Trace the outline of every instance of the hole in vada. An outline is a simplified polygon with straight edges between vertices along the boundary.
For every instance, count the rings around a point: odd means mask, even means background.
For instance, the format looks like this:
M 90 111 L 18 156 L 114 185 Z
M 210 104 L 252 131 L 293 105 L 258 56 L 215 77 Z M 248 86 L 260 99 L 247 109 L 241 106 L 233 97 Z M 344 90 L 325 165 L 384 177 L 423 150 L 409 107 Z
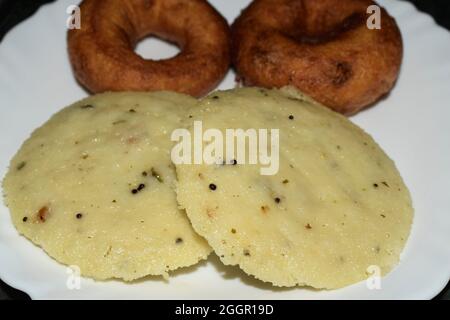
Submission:
M 157 37 L 153 36 L 149 36 L 144 38 L 138 42 L 135 49 L 135 53 L 145 59 L 150 60 L 162 60 L 169 59 L 175 56 L 180 53 L 180 50 L 176 44 L 169 42 Z

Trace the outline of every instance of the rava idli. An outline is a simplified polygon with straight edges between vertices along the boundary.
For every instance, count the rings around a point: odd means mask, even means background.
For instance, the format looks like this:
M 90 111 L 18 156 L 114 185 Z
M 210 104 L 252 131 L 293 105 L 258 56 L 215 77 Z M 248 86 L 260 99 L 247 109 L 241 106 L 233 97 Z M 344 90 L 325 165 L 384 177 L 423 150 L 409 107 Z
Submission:
M 98 279 L 119 278 L 129 281 L 149 275 L 166 275 L 169 271 L 194 264 L 207 257 L 211 250 L 206 241 L 194 232 L 184 212 L 177 207 L 175 190 L 175 169 L 170 158 L 171 142 L 170 135 L 173 130 L 179 127 L 186 109 L 195 104 L 196 100 L 190 97 L 173 93 L 162 92 L 158 93 L 108 93 L 90 97 L 60 111 L 41 127 L 26 141 L 12 160 L 3 184 L 6 202 L 11 212 L 12 221 L 19 232 L 46 251 L 52 257 L 63 264 L 79 266 L 82 275 Z
M 293 286 L 300 285 L 329 289 L 342 287 L 366 279 L 368 274 L 377 270 L 384 275 L 396 265 L 409 234 L 413 216 L 413 211 L 409 192 L 393 162 L 370 136 L 343 116 L 333 112 L 291 89 L 271 90 L 245 88 L 214 93 L 191 110 L 190 124 L 200 120 L 204 130 L 217 129 L 225 135 L 225 129 L 279 129 L 279 169 L 275 175 L 261 175 L 260 165 L 240 164 L 234 159 L 224 159 L 223 164 L 177 164 L 177 200 L 186 211 L 195 230 L 206 239 L 222 262 L 228 265 L 237 265 L 248 274 L 277 286 Z

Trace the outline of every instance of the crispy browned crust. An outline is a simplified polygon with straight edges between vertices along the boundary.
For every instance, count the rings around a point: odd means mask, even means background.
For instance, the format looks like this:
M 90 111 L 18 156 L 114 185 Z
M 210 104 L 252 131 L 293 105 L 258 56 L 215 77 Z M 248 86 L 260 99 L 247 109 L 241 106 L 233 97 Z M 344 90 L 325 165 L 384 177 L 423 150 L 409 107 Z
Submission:
M 365 24 L 368 18 L 367 7 L 376 4 L 369 0 L 256 0 L 245 9 L 232 26 L 232 57 L 234 66 L 245 84 L 271 88 L 292 85 L 338 112 L 352 114 L 373 103 L 391 90 L 397 78 L 402 60 L 403 51 L 401 35 L 395 20 L 383 9 L 381 16 L 381 30 L 369 30 Z
M 84 0 L 81 4 L 81 29 L 68 31 L 68 51 L 75 75 L 79 82 L 91 92 L 118 91 L 126 90 L 139 91 L 171 90 L 196 96 L 201 96 L 209 92 L 222 80 L 230 65 L 230 40 L 229 27 L 225 19 L 205 0 Z M 175 43 L 180 47 L 181 52 L 173 58 L 157 61 L 144 59 L 134 52 L 135 45 L 143 38 L 151 34 Z

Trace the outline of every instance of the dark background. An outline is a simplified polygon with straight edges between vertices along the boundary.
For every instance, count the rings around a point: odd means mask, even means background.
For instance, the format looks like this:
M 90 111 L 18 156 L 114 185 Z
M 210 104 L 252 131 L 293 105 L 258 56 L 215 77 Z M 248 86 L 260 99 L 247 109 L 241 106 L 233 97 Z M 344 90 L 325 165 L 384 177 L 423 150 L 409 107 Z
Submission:
M 0 43 L 5 34 L 18 23 L 30 16 L 44 3 L 52 2 L 55 0 L 0 0 Z M 450 0 L 395 0 L 398 1 L 408 1 L 415 4 L 419 10 L 426 12 L 433 16 L 437 23 L 450 30 Z M 30 299 L 27 295 L 10 287 L 0 280 L 0 300 L 9 299 Z M 435 298 L 450 300 L 450 284 Z M 74 3 L 80 2 L 78 0 L 74 1 Z

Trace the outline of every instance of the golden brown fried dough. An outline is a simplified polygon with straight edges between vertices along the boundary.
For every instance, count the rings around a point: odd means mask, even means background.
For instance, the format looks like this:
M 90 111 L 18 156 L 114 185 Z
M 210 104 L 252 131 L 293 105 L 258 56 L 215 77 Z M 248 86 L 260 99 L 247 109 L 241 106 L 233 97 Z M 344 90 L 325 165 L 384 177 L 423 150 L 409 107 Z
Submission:
M 398 75 L 403 53 L 401 35 L 395 20 L 381 7 L 381 29 L 368 29 L 366 22 L 370 16 L 367 12 L 368 7 L 376 4 L 369 0 L 255 0 L 232 25 L 233 63 L 244 84 L 271 88 L 292 85 L 336 111 L 346 114 L 352 114 L 373 103 L 392 89 Z
M 214 88 L 221 80 L 227 71 L 230 63 L 230 55 L 229 51 L 230 41 L 228 24 L 218 12 L 204 0 L 132 0 L 128 1 L 116 0 L 84 0 L 81 4 L 81 29 L 70 30 L 68 34 L 68 51 L 75 75 L 79 82 L 92 92 L 117 91 L 127 90 L 138 91 L 170 90 L 195 96 L 202 96 Z M 135 45 L 142 39 L 149 35 L 158 37 L 174 43 L 179 46 L 181 52 L 173 58 L 157 61 L 144 59 L 134 52 Z

